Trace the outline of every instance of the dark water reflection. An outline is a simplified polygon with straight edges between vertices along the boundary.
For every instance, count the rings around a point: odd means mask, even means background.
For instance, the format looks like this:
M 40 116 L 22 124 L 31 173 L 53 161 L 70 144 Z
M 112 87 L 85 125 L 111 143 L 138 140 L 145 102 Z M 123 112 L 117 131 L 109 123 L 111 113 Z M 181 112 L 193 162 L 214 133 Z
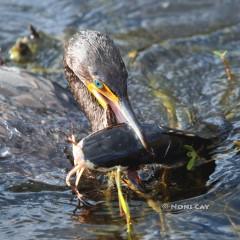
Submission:
M 120 48 L 129 71 L 129 94 L 134 107 L 140 119 L 149 122 L 157 122 L 174 127 L 199 131 L 198 119 L 208 119 L 209 113 L 222 111 L 233 125 L 233 129 L 223 144 L 216 150 L 215 165 L 190 173 L 174 171 L 169 176 L 170 184 L 166 192 L 159 190 L 159 181 L 153 182 L 150 187 L 159 201 L 175 201 L 179 204 L 209 204 L 208 210 L 190 209 L 166 209 L 164 217 L 152 209 L 160 204 L 149 206 L 146 201 L 132 193 L 128 192 L 134 228 L 134 239 L 217 239 L 238 239 L 240 219 L 239 214 L 240 207 L 239 200 L 240 189 L 239 185 L 240 171 L 239 156 L 233 142 L 240 139 L 240 89 L 239 85 L 240 39 L 240 5 L 238 0 L 195 1 L 185 0 L 155 1 L 79 1 L 38 1 L 16 0 L 8 1 L 2 0 L 0 6 L 0 42 L 1 54 L 6 60 L 9 47 L 15 42 L 17 37 L 27 35 L 27 27 L 30 23 L 54 37 L 59 46 L 74 32 L 80 29 L 89 28 L 108 32 L 114 39 Z M 83 209 L 75 215 L 72 214 L 75 201 L 71 202 L 71 195 L 64 182 L 65 175 L 70 166 L 63 151 L 66 147 L 65 136 L 73 129 L 82 137 L 88 133 L 88 123 L 65 88 L 66 84 L 61 67 L 62 56 L 61 47 L 52 54 L 46 45 L 46 55 L 40 65 L 58 70 L 50 73 L 43 72 L 39 74 L 37 79 L 17 70 L 11 71 L 1 68 L 0 75 L 0 239 L 126 239 L 125 221 L 120 217 L 115 192 L 109 201 L 104 186 L 96 179 L 89 180 L 85 179 L 82 183 L 82 189 L 89 197 L 104 203 L 92 209 Z M 228 57 L 235 75 L 234 81 L 230 82 L 226 78 L 222 62 L 213 55 L 213 50 L 228 50 Z M 32 70 L 32 66 L 16 65 Z M 39 76 L 45 76 L 52 81 L 46 80 Z M 6 61 L 9 66 L 17 64 Z M 218 121 L 212 117 L 209 122 Z

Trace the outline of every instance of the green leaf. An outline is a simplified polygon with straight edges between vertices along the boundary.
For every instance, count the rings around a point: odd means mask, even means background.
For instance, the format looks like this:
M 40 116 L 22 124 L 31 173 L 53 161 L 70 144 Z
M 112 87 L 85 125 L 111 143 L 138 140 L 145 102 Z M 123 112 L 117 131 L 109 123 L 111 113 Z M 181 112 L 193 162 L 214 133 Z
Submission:
M 186 167 L 189 171 L 194 169 L 197 163 L 197 162 L 200 158 L 198 154 L 195 150 L 191 145 L 184 145 L 184 147 L 188 152 L 186 154 L 189 159 L 189 160 Z
M 224 59 L 226 57 L 227 53 L 227 51 L 213 51 L 214 55 L 215 55 L 221 59 Z
M 193 159 L 189 160 L 189 161 L 186 168 L 188 168 L 186 169 L 190 171 L 191 170 L 193 170 L 193 169 L 196 164 L 196 163 L 195 159 Z

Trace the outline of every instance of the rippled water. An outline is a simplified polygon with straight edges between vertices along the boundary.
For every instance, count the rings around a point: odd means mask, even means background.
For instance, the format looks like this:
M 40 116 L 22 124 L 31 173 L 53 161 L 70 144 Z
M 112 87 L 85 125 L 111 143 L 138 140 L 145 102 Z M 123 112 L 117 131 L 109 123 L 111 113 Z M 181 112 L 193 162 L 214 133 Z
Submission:
M 120 48 L 129 71 L 129 96 L 140 119 L 147 122 L 157 122 L 174 127 L 199 131 L 198 119 L 216 123 L 217 118 L 208 118 L 211 113 L 223 113 L 234 126 L 228 137 L 216 151 L 215 164 L 197 169 L 192 173 L 180 170 L 173 171 L 169 176 L 170 182 L 166 190 L 161 188 L 158 179 L 148 187 L 154 194 L 157 200 L 176 203 L 180 206 L 193 206 L 194 209 L 174 209 L 174 205 L 162 205 L 165 211 L 156 211 L 161 203 L 157 201 L 150 203 L 129 191 L 128 195 L 130 208 L 133 220 L 133 239 L 238 239 L 240 219 L 239 213 L 240 175 L 240 159 L 233 141 L 240 140 L 240 84 L 239 76 L 240 70 L 240 5 L 238 0 L 194 1 L 190 0 L 152 1 L 68 1 L 64 0 L 53 1 L 2 0 L 0 6 L 0 46 L 6 65 L 19 67 L 11 70 L 4 67 L 0 68 L 0 230 L 0 239 L 127 239 L 124 219 L 119 216 L 118 203 L 114 190 L 110 199 L 105 187 L 99 179 L 84 179 L 81 185 L 82 191 L 90 198 L 105 202 L 90 209 L 82 209 L 73 215 L 76 201 L 71 201 L 72 196 L 64 181 L 67 171 L 71 166 L 64 152 L 66 148 L 65 135 L 73 131 L 82 137 L 89 133 L 87 121 L 77 107 L 67 89 L 62 69 L 62 43 L 76 30 L 88 28 L 108 32 Z M 28 34 L 27 27 L 30 23 L 52 36 L 60 47 L 53 51 L 49 45 L 43 50 L 46 57 L 36 64 L 51 68 L 50 72 L 40 72 L 33 71 L 34 64 L 20 65 L 7 60 L 8 50 L 18 37 Z M 214 50 L 227 50 L 230 63 L 235 77 L 233 81 L 227 80 L 221 60 L 212 54 Z M 209 206 L 207 210 L 196 209 L 202 204 Z M 27 68 L 32 75 L 24 72 L 18 68 Z

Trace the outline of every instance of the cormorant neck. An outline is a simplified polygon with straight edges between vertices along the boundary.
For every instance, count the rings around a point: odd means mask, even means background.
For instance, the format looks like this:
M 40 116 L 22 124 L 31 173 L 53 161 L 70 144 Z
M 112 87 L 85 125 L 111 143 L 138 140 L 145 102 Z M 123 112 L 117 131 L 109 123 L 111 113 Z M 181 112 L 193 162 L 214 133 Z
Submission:
M 106 110 L 101 107 L 94 96 L 91 94 L 85 86 L 69 67 L 67 65 L 65 61 L 64 62 L 64 68 L 65 74 L 69 84 L 70 89 L 75 99 L 78 103 L 80 106 L 82 111 L 83 111 L 90 122 L 92 130 L 93 131 L 97 131 L 117 123 L 115 116 L 111 109 L 109 108 Z

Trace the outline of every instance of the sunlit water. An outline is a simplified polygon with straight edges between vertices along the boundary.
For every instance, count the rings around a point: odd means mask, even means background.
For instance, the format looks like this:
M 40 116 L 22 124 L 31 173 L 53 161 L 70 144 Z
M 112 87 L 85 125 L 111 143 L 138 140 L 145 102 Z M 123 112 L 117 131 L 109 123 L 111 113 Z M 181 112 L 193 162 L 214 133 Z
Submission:
M 76 30 L 88 28 L 108 32 L 120 48 L 129 71 L 129 95 L 138 116 L 142 121 L 155 122 L 174 127 L 199 131 L 198 120 L 209 119 L 209 114 L 222 112 L 234 126 L 226 140 L 216 150 L 215 165 L 196 170 L 193 174 L 175 170 L 170 178 L 170 185 L 165 192 L 159 190 L 159 178 L 148 187 L 155 194 L 155 206 L 165 208 L 162 214 L 149 205 L 147 201 L 128 191 L 129 203 L 133 221 L 133 239 L 239 239 L 240 210 L 239 197 L 240 160 L 233 142 L 240 139 L 240 89 L 239 85 L 240 41 L 240 5 L 238 0 L 226 1 L 192 1 L 188 0 L 176 1 L 113 1 L 103 0 L 97 3 L 93 1 L 29 1 L 25 0 L 9 1 L 2 0 L 0 4 L 0 46 L 2 50 L 1 56 L 6 59 L 9 47 L 21 36 L 28 34 L 27 26 L 31 24 L 55 38 L 59 47 Z M 62 51 L 52 54 L 46 45 L 46 57 L 38 64 L 53 69 L 50 73 L 43 72 L 31 77 L 17 69 L 10 71 L 1 67 L 0 75 L 0 239 L 127 239 L 124 219 L 119 214 L 117 198 L 114 189 L 110 200 L 105 186 L 101 184 L 101 179 L 84 179 L 81 183 L 82 192 L 91 198 L 105 202 L 90 209 L 82 209 L 73 214 L 76 203 L 65 183 L 66 172 L 71 166 L 64 152 L 67 146 L 65 135 L 74 131 L 80 138 L 89 133 L 87 121 L 76 105 L 67 89 L 62 69 Z M 214 50 L 227 50 L 229 59 L 235 78 L 231 83 L 227 80 L 221 60 L 212 54 Z M 8 66 L 16 66 L 15 63 L 5 60 Z M 31 71 L 31 66 L 17 65 L 26 68 Z M 169 205 L 170 201 L 178 204 L 177 210 L 175 205 Z M 209 209 L 198 209 L 205 204 Z M 207 121 L 217 121 L 213 118 Z M 180 206 L 190 206 L 185 209 Z M 161 204 L 166 201 L 168 205 Z

